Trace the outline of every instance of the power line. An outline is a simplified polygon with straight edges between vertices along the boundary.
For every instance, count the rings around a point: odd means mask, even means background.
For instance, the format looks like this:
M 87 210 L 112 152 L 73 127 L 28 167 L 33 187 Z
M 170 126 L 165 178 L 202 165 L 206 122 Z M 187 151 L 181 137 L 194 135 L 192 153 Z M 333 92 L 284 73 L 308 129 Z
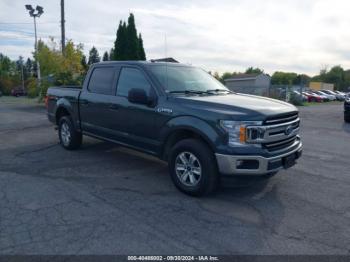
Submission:
M 27 22 L 0 22 L 0 24 L 31 24 L 33 23 Z M 40 22 L 37 24 L 60 24 L 60 22 Z

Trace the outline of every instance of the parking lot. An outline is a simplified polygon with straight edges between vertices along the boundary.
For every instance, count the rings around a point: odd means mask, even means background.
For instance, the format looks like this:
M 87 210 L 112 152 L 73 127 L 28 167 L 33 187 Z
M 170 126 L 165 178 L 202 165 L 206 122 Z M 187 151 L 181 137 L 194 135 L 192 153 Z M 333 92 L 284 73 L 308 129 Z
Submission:
M 298 164 L 287 171 L 282 171 L 270 180 L 259 178 L 235 178 L 225 182 L 215 195 L 204 198 L 189 197 L 176 190 L 169 178 L 165 164 L 153 158 L 115 145 L 86 138 L 82 149 L 72 152 L 66 151 L 59 145 L 56 132 L 47 120 L 44 108 L 33 103 L 8 101 L 0 97 L 0 254 L 204 254 L 350 254 L 350 124 L 343 124 L 342 103 L 334 103 L 301 107 L 302 129 L 301 133 L 304 144 L 304 153 Z

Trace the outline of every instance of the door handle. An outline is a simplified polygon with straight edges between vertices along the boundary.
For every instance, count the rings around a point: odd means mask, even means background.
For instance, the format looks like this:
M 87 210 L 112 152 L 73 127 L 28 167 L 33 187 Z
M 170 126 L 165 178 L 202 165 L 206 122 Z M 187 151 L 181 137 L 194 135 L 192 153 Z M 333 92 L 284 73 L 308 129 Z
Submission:
M 119 108 L 119 106 L 114 104 L 110 104 L 112 105 L 109 105 L 109 109 L 112 110 L 118 110 Z
M 90 103 L 86 100 L 83 100 L 79 102 L 81 103 L 79 104 L 83 105 L 87 105 Z

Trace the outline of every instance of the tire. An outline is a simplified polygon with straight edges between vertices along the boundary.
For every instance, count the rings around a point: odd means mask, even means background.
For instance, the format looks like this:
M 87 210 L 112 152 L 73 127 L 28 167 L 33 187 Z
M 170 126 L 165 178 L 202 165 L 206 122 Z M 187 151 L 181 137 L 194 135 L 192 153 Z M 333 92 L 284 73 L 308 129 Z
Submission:
M 60 143 L 64 148 L 68 150 L 72 150 L 76 149 L 80 147 L 82 143 L 82 134 L 76 130 L 73 124 L 71 117 L 67 116 L 62 116 L 59 121 L 58 132 Z
M 350 114 L 344 114 L 344 120 L 346 123 L 350 123 Z
M 175 186 L 181 191 L 192 196 L 203 196 L 214 192 L 218 185 L 219 181 L 219 176 L 215 157 L 213 153 L 207 145 L 199 140 L 193 139 L 186 139 L 179 142 L 171 149 L 168 163 L 170 175 Z

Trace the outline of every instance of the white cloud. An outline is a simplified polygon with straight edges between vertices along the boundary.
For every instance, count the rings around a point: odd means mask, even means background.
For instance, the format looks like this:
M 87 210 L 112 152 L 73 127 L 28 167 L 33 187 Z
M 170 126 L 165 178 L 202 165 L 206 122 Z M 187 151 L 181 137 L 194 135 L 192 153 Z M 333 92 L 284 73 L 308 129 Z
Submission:
M 165 33 L 167 37 L 167 54 L 183 62 L 198 65 L 210 70 L 226 71 L 243 70 L 249 66 L 260 66 L 270 73 L 276 70 L 286 70 L 316 74 L 324 64 L 332 65 L 341 64 L 345 67 L 350 68 L 350 51 L 348 30 L 350 23 L 347 13 L 350 7 L 350 2 L 346 0 L 264 0 L 224 0 L 220 1 L 208 0 L 177 1 L 143 0 L 116 2 L 112 0 L 100 1 L 66 1 L 66 32 L 67 38 L 84 44 L 86 53 L 94 44 L 101 54 L 113 46 L 116 30 L 120 19 L 126 20 L 129 12 L 134 12 L 138 29 L 143 35 L 146 52 L 149 58 L 163 57 L 165 53 Z M 59 23 L 60 17 L 59 2 L 37 0 L 36 4 L 44 6 L 45 13 L 39 20 L 39 35 L 43 37 L 54 36 L 59 39 L 60 33 Z M 15 1 L 5 0 L 0 5 L 0 22 L 11 21 L 32 22 L 24 8 L 28 1 Z M 13 57 L 30 54 L 33 45 L 29 42 L 25 45 L 7 45 L 11 34 L 8 28 L 0 24 L 0 42 L 1 52 L 7 53 Z M 16 25 L 16 28 L 24 28 L 28 31 L 31 25 Z M 19 39 L 16 34 L 13 39 Z

